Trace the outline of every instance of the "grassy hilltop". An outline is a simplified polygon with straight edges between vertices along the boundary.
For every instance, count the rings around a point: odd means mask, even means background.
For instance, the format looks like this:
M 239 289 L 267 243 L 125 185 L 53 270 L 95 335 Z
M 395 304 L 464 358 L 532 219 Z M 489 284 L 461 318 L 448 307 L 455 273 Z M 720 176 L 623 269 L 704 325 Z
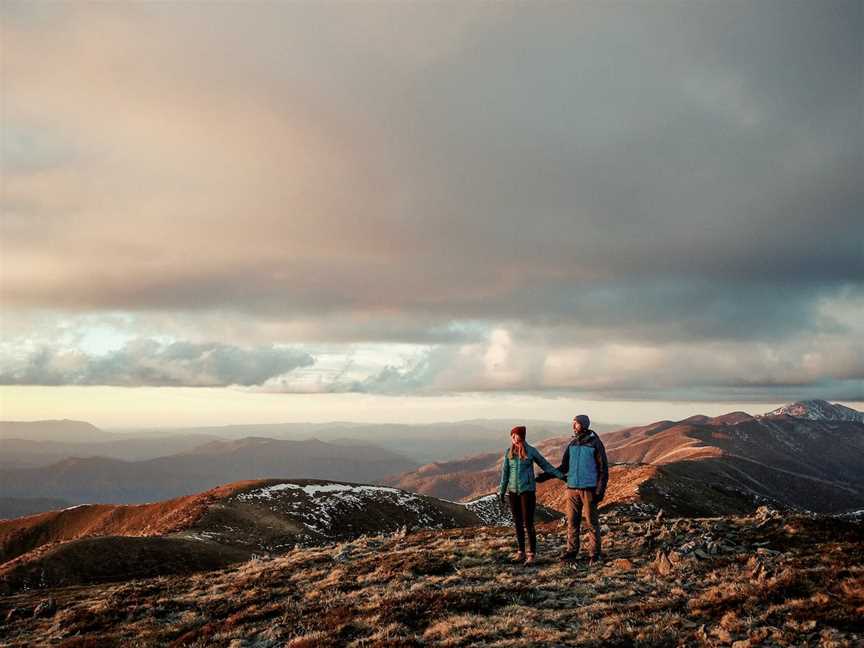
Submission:
M 665 520 L 643 507 L 625 507 L 605 514 L 607 561 L 600 568 L 555 561 L 564 537 L 559 521 L 539 526 L 541 562 L 533 569 L 509 563 L 513 542 L 511 529 L 487 527 L 369 536 L 324 547 L 298 548 L 276 558 L 256 559 L 219 571 L 187 576 L 165 576 L 122 583 L 27 591 L 0 599 L 0 645 L 32 647 L 34 638 L 67 648 L 89 646 L 229 646 L 233 648 L 348 646 L 690 646 L 856 646 L 864 640 L 864 524 L 859 520 L 804 515 L 786 516 L 762 508 L 755 516 Z

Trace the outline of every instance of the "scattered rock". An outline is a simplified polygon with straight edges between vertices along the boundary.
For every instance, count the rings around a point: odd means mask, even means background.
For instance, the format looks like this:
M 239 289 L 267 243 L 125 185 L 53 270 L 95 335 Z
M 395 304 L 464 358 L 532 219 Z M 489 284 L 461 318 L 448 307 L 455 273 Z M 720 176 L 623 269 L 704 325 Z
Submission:
M 633 569 L 633 563 L 629 560 L 625 558 L 618 558 L 612 562 L 612 566 L 616 569 L 622 571 L 628 571 Z
M 755 513 L 754 517 L 758 522 L 755 528 L 758 529 L 762 529 L 772 524 L 779 522 L 782 518 L 782 514 L 778 511 L 765 506 L 760 506 Z
M 716 637 L 720 641 L 726 643 L 730 643 L 732 640 L 732 636 L 727 630 L 719 626 L 712 629 L 711 634 Z
M 773 637 L 778 628 L 771 626 L 762 626 L 751 630 L 749 639 L 751 645 L 760 645 L 766 641 L 769 637 Z
M 56 611 L 56 604 L 52 596 L 41 602 L 34 608 L 33 613 L 34 617 L 52 616 Z
M 655 569 L 659 574 L 664 576 L 669 574 L 673 571 L 674 567 L 666 553 L 661 550 L 657 552 L 657 555 L 654 564 Z
M 768 574 L 764 564 L 763 564 L 761 560 L 756 559 L 751 569 L 750 575 L 751 579 L 760 582 L 764 581 Z M 755 559 L 751 559 L 751 561 Z
M 696 542 L 691 540 L 685 543 L 679 547 L 677 551 L 684 554 L 694 551 L 697 546 Z
M 735 611 L 730 610 L 723 615 L 720 621 L 720 626 L 726 630 L 732 632 L 736 632 L 740 630 L 742 626 L 742 623 Z

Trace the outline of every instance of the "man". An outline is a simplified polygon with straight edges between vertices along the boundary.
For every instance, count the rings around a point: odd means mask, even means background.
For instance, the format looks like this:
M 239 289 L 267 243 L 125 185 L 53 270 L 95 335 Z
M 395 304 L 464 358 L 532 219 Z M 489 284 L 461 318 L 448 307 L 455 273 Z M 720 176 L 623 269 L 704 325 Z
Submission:
M 559 471 L 566 474 L 567 492 L 567 548 L 561 560 L 571 560 L 578 557 L 580 545 L 580 520 L 583 518 L 589 534 L 590 564 L 602 561 L 601 534 L 597 508 L 599 503 L 603 500 L 608 482 L 608 464 L 604 445 L 594 431 L 590 429 L 590 418 L 582 413 L 573 419 L 573 437 L 564 451 Z

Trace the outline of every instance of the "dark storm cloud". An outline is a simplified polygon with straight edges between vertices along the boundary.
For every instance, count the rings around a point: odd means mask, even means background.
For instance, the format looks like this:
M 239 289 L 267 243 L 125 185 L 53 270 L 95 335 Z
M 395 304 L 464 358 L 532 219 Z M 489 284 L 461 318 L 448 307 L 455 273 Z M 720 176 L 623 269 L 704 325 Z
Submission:
M 4 119 L 18 135 L 5 141 L 4 160 L 14 171 L 3 194 L 5 256 L 0 298 L 13 309 L 47 307 L 79 312 L 123 310 L 191 319 L 212 312 L 234 312 L 237 331 L 249 322 L 298 340 L 413 342 L 446 345 L 478 343 L 479 332 L 502 326 L 539 348 L 616 342 L 651 345 L 773 342 L 806 349 L 801 339 L 828 336 L 858 348 L 855 332 L 825 304 L 857 304 L 864 284 L 864 79 L 864 11 L 860 2 L 765 2 L 758 3 L 385 4 L 212 5 L 205 14 L 184 5 L 85 6 L 55 14 L 4 8 L 18 17 L 4 27 L 9 103 Z M 431 367 L 390 368 L 338 389 L 404 391 L 438 383 L 443 361 Z M 715 370 L 713 381 L 728 387 L 748 378 Z M 532 368 L 521 387 L 548 386 Z M 32 123 L 53 127 L 28 141 Z

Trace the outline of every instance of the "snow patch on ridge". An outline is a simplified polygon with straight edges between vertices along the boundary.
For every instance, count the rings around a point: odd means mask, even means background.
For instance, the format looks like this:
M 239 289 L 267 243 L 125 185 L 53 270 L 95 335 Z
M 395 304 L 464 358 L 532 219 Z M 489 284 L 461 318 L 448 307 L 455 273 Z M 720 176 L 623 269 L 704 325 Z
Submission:
M 864 413 L 858 411 L 839 404 L 833 404 L 823 400 L 816 399 L 795 402 L 776 409 L 763 415 L 763 417 L 778 416 L 788 416 L 819 421 L 841 421 L 864 422 Z
M 508 508 L 502 507 L 497 494 L 491 494 L 466 502 L 457 502 L 479 517 L 484 525 L 491 526 L 509 526 L 512 522 L 512 517 Z
M 289 515 L 317 534 L 327 537 L 335 536 L 340 522 L 352 511 L 362 511 L 372 502 L 394 505 L 411 512 L 413 525 L 430 528 L 444 528 L 435 507 L 423 497 L 391 487 L 334 483 L 312 484 L 303 485 L 285 482 L 244 492 L 237 495 L 235 499 L 245 502 L 267 502 L 273 512 Z M 291 498 L 292 493 L 300 496 Z
M 308 495 L 313 496 L 320 493 L 327 493 L 348 492 L 374 494 L 378 492 L 386 492 L 410 496 L 410 494 L 391 487 L 368 486 L 364 485 L 359 486 L 355 485 L 334 483 L 328 484 L 316 484 L 303 486 L 292 483 L 281 483 L 274 485 L 240 494 L 237 498 L 244 501 L 256 499 L 272 499 L 277 492 L 288 490 L 301 490 Z

